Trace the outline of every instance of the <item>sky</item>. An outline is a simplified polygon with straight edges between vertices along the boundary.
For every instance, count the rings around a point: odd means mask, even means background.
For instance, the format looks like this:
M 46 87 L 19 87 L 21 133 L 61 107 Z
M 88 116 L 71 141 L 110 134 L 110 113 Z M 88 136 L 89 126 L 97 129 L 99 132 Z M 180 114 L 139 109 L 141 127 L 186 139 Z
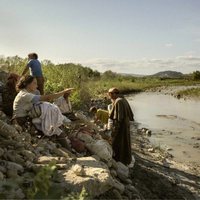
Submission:
M 54 64 L 65 63 L 78 63 L 91 68 L 100 72 L 111 70 L 115 72 L 122 73 L 142 74 L 146 75 L 168 70 L 178 71 L 184 73 L 190 73 L 200 69 L 200 0 L 33 0 L 0 0 L 0 56 L 13 56 L 17 55 L 23 58 L 27 57 L 27 53 L 34 52 L 38 53 L 39 60 L 51 60 Z

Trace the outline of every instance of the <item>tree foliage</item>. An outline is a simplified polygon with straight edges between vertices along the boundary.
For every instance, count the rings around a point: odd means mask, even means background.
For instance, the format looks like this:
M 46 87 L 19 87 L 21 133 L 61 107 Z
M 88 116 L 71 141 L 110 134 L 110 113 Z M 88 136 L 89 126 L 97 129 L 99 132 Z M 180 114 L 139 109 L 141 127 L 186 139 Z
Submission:
M 70 96 L 74 109 L 79 108 L 87 107 L 87 104 L 92 97 L 98 97 L 106 95 L 107 91 L 110 87 L 118 87 L 120 91 L 124 93 L 141 91 L 149 88 L 162 86 L 163 85 L 178 85 L 191 84 L 196 81 L 200 80 L 200 72 L 198 71 L 194 72 L 186 77 L 186 75 L 179 79 L 161 80 L 158 78 L 149 76 L 141 77 L 135 77 L 131 75 L 124 75 L 116 73 L 110 70 L 106 71 L 102 74 L 96 70 L 92 70 L 92 69 L 86 66 L 82 66 L 81 64 L 68 63 L 60 64 L 55 64 L 48 60 L 41 61 L 45 80 L 45 94 L 57 92 L 69 87 L 75 88 L 75 90 Z M 16 73 L 20 75 L 25 67 L 27 62 L 27 58 L 24 59 L 17 56 L 10 57 L 6 57 L 0 56 L 0 68 L 8 72 Z
M 200 71 L 194 71 L 192 75 L 193 75 L 193 79 L 196 80 L 200 80 Z
M 72 94 L 71 96 L 72 102 L 76 108 L 86 104 L 90 98 L 91 97 L 89 87 L 88 89 L 87 83 L 90 81 L 94 81 L 100 79 L 100 74 L 97 70 L 93 71 L 91 68 L 82 66 L 81 64 L 77 64 L 69 63 L 55 65 L 49 60 L 45 60 L 41 61 L 43 72 L 43 73 L 45 80 L 45 93 L 52 93 L 60 91 L 66 88 L 71 87 L 75 88 L 75 90 Z M 16 73 L 20 75 L 26 65 L 28 60 L 26 59 L 21 58 L 17 56 L 9 57 L 3 57 L 3 55 L 0 59 L 0 63 L 1 69 L 2 69 L 8 72 Z

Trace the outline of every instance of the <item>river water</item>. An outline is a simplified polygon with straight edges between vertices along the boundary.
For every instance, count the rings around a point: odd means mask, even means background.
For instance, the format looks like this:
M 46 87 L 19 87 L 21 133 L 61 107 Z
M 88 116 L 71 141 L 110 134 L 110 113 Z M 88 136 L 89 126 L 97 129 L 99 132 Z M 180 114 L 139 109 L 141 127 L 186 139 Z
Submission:
M 152 135 L 150 138 L 151 143 L 155 146 L 159 146 L 169 151 L 173 155 L 175 160 L 186 163 L 188 162 L 193 163 L 200 164 L 200 101 L 191 100 L 177 99 L 170 95 L 166 95 L 154 92 L 150 92 L 146 93 L 142 93 L 135 95 L 128 96 L 127 98 L 132 108 L 134 115 L 135 121 L 139 123 L 139 128 L 147 128 L 152 130 Z

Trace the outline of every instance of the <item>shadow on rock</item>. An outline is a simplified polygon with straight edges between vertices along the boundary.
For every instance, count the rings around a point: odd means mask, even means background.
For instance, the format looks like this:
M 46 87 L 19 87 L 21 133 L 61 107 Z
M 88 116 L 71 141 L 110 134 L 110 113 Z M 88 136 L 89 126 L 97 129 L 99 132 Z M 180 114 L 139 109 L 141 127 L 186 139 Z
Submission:
M 136 162 L 134 167 L 131 172 L 131 177 L 134 185 L 140 192 L 144 199 L 198 199 L 199 197 L 200 187 L 199 183 L 200 177 L 175 169 L 165 167 L 161 165 L 148 160 L 141 157 L 137 155 L 135 155 Z

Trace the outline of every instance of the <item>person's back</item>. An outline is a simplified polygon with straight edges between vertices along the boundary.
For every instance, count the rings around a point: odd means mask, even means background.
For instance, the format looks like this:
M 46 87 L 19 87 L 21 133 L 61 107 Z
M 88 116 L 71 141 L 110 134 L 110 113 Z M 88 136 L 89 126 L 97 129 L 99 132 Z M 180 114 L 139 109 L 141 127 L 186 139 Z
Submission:
M 34 76 L 37 80 L 38 90 L 39 90 L 41 95 L 45 94 L 44 93 L 44 79 L 42 71 L 42 69 L 40 61 L 38 59 L 38 55 L 35 53 L 30 53 L 29 55 L 28 53 L 28 58 L 29 62 L 28 63 L 24 69 L 22 73 L 22 76 L 26 75 L 26 74 L 28 70 L 30 71 L 30 75 Z
M 40 64 L 39 60 L 35 59 L 31 59 L 28 63 L 27 66 L 29 67 L 30 71 L 30 75 L 34 76 L 35 77 L 43 77 L 42 69 L 41 66 L 41 62 Z
M 97 111 L 96 115 L 97 119 L 101 121 L 102 123 L 107 124 L 108 122 L 108 115 L 109 117 L 108 112 L 109 111 L 101 109 L 97 109 Z

